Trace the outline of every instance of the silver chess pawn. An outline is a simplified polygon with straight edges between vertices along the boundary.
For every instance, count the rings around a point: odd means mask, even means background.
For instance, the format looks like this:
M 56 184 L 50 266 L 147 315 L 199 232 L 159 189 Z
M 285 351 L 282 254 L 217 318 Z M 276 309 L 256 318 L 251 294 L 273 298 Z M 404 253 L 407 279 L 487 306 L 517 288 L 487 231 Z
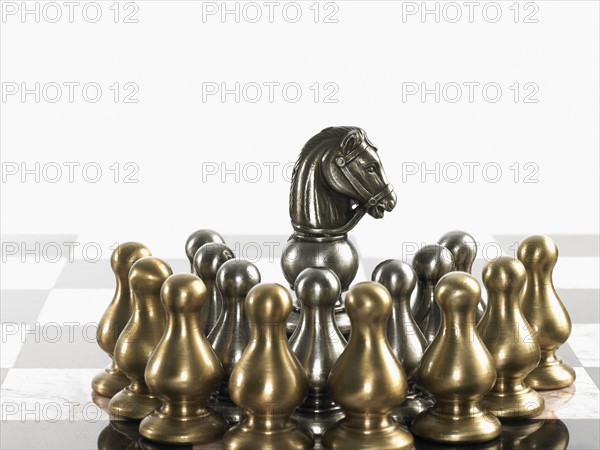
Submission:
M 200 277 L 206 286 L 207 292 L 207 300 L 204 304 L 200 313 L 202 325 L 203 323 L 205 335 L 208 336 L 216 324 L 222 309 L 222 299 L 216 285 L 217 272 L 223 263 L 234 258 L 234 252 L 224 244 L 217 242 L 211 242 L 204 245 L 197 250 L 193 260 L 194 273 Z
M 296 329 L 289 341 L 291 349 L 295 354 L 307 375 L 309 384 L 309 393 L 307 398 L 299 407 L 296 419 L 310 427 L 315 434 L 320 434 L 328 427 L 341 418 L 341 409 L 330 397 L 328 393 L 327 379 L 333 366 L 345 348 L 346 341 L 336 324 L 334 314 L 334 306 L 339 297 L 341 289 L 339 279 L 333 271 L 323 268 L 307 268 L 300 273 L 295 282 L 295 291 L 301 304 L 300 320 Z
M 197 275 L 194 266 L 194 257 L 199 248 L 208 243 L 226 243 L 220 234 L 213 230 L 207 229 L 202 229 L 194 232 L 186 239 L 185 247 L 186 255 L 190 263 L 191 272 Z
M 477 255 L 477 243 L 471 234 L 466 232 L 457 230 L 446 233 L 438 240 L 438 244 L 442 245 L 452 252 L 455 262 L 455 270 L 465 272 L 471 274 L 472 267 Z M 483 316 L 486 308 L 486 304 L 482 296 L 479 302 L 475 314 L 475 319 L 477 324 Z
M 412 310 L 413 316 L 428 343 L 432 342 L 441 324 L 442 317 L 440 309 L 435 299 L 435 288 L 438 281 L 446 274 L 455 270 L 454 258 L 451 252 L 444 246 L 437 244 L 425 246 L 416 253 L 413 259 L 412 265 L 418 277 L 417 292 L 414 306 Z
M 392 298 L 392 313 L 387 323 L 387 338 L 393 352 L 401 363 L 406 373 L 409 384 L 407 398 L 402 405 L 393 410 L 392 417 L 400 423 L 407 424 L 419 413 L 431 407 L 436 402 L 418 384 L 418 370 L 423 355 L 428 344 L 423 334 L 414 320 L 410 308 L 410 299 L 417 282 L 417 277 L 413 268 L 408 264 L 399 260 L 390 259 L 382 262 L 375 268 L 372 274 L 372 280 L 381 284 L 388 290 Z

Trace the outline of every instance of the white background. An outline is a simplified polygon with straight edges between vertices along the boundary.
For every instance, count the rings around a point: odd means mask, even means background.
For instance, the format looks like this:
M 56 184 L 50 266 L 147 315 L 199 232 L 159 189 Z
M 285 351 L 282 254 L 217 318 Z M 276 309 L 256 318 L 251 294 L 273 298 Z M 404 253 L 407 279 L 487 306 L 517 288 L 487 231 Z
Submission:
M 292 23 L 298 7 L 279 1 L 270 24 L 268 4 L 239 4 L 238 24 L 235 15 L 202 14 L 223 3 L 139 1 L 130 4 L 99 1 L 102 17 L 92 24 L 97 8 L 79 1 L 71 24 L 65 3 L 26 2 L 28 9 L 39 8 L 39 24 L 34 14 L 21 15 L 22 2 L 2 2 L 1 71 L 3 94 L 12 87 L 48 87 L 50 83 L 98 83 L 103 89 L 99 102 L 87 102 L 76 87 L 72 104 L 64 87 L 61 100 L 51 103 L 54 91 L 42 92 L 39 104 L 33 95 L 5 95 L 1 103 L 2 195 L 2 233 L 71 233 L 100 242 L 141 240 L 157 255 L 181 255 L 186 236 L 197 228 L 213 228 L 226 234 L 291 234 L 288 212 L 289 181 L 280 167 L 294 161 L 303 144 L 323 128 L 334 125 L 362 126 L 377 146 L 388 177 L 397 190 L 398 206 L 380 221 L 366 217 L 352 233 L 364 254 L 398 257 L 403 242 L 432 242 L 445 232 L 459 227 L 482 239 L 495 233 L 516 234 L 598 233 L 599 75 L 599 7 L 596 1 L 558 1 L 477 3 L 470 21 L 468 4 L 427 1 L 426 8 L 439 11 L 439 23 L 433 13 L 421 17 L 422 2 L 339 2 L 317 5 L 301 2 L 302 18 Z M 238 104 L 232 95 L 203 97 L 203 86 L 214 83 L 232 88 L 237 81 L 242 88 L 250 83 L 297 83 L 302 89 L 302 98 L 293 104 L 277 88 L 271 103 L 265 86 L 262 99 L 253 104 L 242 94 Z M 408 82 L 433 88 L 437 81 L 441 89 L 451 83 L 479 82 L 472 103 L 464 86 L 462 99 L 452 104 L 453 90 L 435 101 L 434 95 L 402 97 Z M 202 173 L 206 163 L 232 167 L 239 161 L 241 180 Z M 114 182 L 110 166 L 116 162 L 125 176 L 124 165 L 130 161 L 139 168 L 134 183 Z M 66 170 L 56 183 L 47 182 L 55 172 L 43 173 L 43 166 L 79 162 L 71 184 Z M 440 179 L 405 174 L 406 165 L 426 163 L 431 170 L 438 161 Z M 80 167 L 91 162 L 104 169 L 99 182 L 85 181 Z M 5 172 L 24 163 L 31 169 L 40 163 L 40 180 Z M 496 82 L 503 90 L 499 102 L 485 100 L 480 86 Z M 487 162 L 500 166 L 504 172 L 496 184 L 485 180 L 482 168 Z M 135 83 L 137 104 L 123 102 L 124 83 Z M 441 172 L 450 163 L 465 167 L 462 176 L 455 184 L 448 181 L 456 172 Z M 535 164 L 537 183 L 524 183 L 524 164 Z M 337 86 L 336 103 L 324 102 L 325 82 Z M 536 103 L 525 103 L 525 82 L 537 86 Z M 247 163 L 263 166 L 262 178 L 253 183 L 255 171 L 242 172 Z M 479 162 L 471 184 L 464 162 Z M 265 163 L 279 163 L 270 181 Z M 510 168 L 516 162 L 522 170 L 517 183 Z M 114 103 L 114 82 L 121 83 L 119 102 Z M 520 83 L 520 98 L 515 103 L 513 83 Z M 315 103 L 313 85 L 320 82 L 320 98 Z M 125 23 L 125 15 L 132 12 L 137 23 Z M 337 23 L 325 23 L 325 15 L 332 12 Z M 257 5 L 263 18 L 252 24 Z M 63 17 L 53 24 L 56 13 L 56 3 Z M 503 17 L 492 24 L 499 7 Z M 463 16 L 452 24 L 458 10 Z

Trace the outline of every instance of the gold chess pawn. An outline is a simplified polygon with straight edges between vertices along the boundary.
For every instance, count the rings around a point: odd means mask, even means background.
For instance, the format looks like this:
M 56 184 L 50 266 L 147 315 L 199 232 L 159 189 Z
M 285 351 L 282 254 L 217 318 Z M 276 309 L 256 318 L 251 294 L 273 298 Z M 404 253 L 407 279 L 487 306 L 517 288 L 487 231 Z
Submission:
M 408 384 L 404 370 L 392 351 L 386 337 L 386 323 L 392 311 L 392 299 L 385 286 L 374 282 L 364 282 L 356 285 L 347 293 L 345 304 L 351 323 L 352 330 L 349 341 L 329 375 L 328 384 L 330 395 L 343 409 L 347 416 L 325 432 L 322 437 L 323 447 L 329 450 L 366 449 L 390 450 L 395 449 L 411 449 L 414 443 L 412 435 L 403 429 L 391 419 L 392 410 L 406 399 Z
M 502 419 L 522 419 L 535 417 L 544 410 L 544 400 L 540 395 L 524 383 L 524 379 L 537 365 L 540 359 L 540 347 L 531 328 L 524 317 L 519 304 L 521 291 L 526 281 L 526 273 L 523 264 L 518 260 L 510 257 L 502 256 L 485 265 L 482 276 L 488 295 L 488 307 L 478 326 L 478 330 L 488 350 L 493 357 L 497 375 L 496 383 L 492 389 L 480 402 L 489 412 Z
M 464 272 L 451 272 L 440 279 L 435 289 L 435 297 L 442 313 L 442 325 L 434 340 L 427 349 L 422 359 L 419 375 L 423 385 L 436 398 L 436 406 L 416 416 L 412 423 L 411 429 L 417 435 L 423 438 L 444 443 L 471 443 L 486 442 L 499 436 L 501 429 L 500 423 L 496 417 L 482 410 L 478 402 L 492 387 L 497 379 L 493 360 L 480 337 L 475 326 L 474 314 L 481 295 L 481 289 L 475 278 Z
M 130 385 L 126 387 L 114 396 L 109 403 L 109 413 L 119 419 L 141 420 L 160 405 L 160 400 L 151 393 L 144 380 L 144 373 L 149 358 L 163 334 L 166 323 L 165 311 L 160 299 L 160 292 L 163 282 L 172 274 L 172 270 L 167 263 L 155 257 L 148 256 L 140 259 L 132 267 L 129 274 L 129 280 L 135 303 L 135 308 L 133 314 L 120 336 L 115 347 L 114 357 L 118 367 L 125 373 L 130 381 Z
M 128 385 L 130 380 L 118 368 L 114 360 L 113 355 L 117 340 L 132 314 L 134 309 L 134 303 L 131 297 L 128 275 L 131 267 L 140 258 L 151 255 L 150 250 L 142 244 L 135 242 L 128 242 L 119 245 L 112 253 L 110 263 L 116 279 L 116 289 L 112 300 L 99 322 L 97 332 L 97 342 L 101 349 L 111 357 L 111 364 L 93 377 L 92 384 L 93 391 L 100 396 L 111 397 Z
M 526 383 L 536 390 L 548 390 L 564 388 L 570 385 L 575 381 L 576 375 L 574 369 L 555 355 L 555 351 L 569 338 L 571 331 L 571 321 L 568 313 L 557 294 L 554 288 L 552 280 L 552 272 L 558 258 L 558 250 L 556 245 L 548 236 L 529 236 L 520 243 L 517 253 L 527 272 L 527 280 L 521 296 L 521 307 L 524 315 L 536 334 L 537 339 L 541 348 L 541 359 L 538 365 L 526 378 Z
M 201 325 L 199 312 L 207 297 L 205 284 L 194 274 L 181 273 L 170 276 L 163 285 L 161 291 L 161 298 L 167 313 L 167 327 L 163 336 L 149 359 L 145 372 L 146 383 L 150 389 L 162 401 L 162 406 L 143 419 L 140 425 L 140 433 L 145 439 L 170 444 L 204 444 L 214 441 L 223 435 L 227 427 L 227 421 L 205 405 L 211 393 L 219 384 L 223 371 L 222 366 L 203 333 Z
M 249 344 L 231 374 L 229 385 L 229 394 L 234 403 L 244 410 L 244 420 L 225 434 L 223 441 L 225 449 L 241 450 L 245 449 L 278 450 L 311 449 L 314 445 L 314 438 L 311 432 L 302 428 L 290 417 L 295 408 L 301 404 L 307 396 L 309 387 L 307 377 L 301 365 L 289 347 L 286 334 L 286 321 L 292 309 L 292 300 L 288 291 L 280 284 L 259 284 L 251 289 L 246 299 L 246 313 L 251 324 L 251 335 Z

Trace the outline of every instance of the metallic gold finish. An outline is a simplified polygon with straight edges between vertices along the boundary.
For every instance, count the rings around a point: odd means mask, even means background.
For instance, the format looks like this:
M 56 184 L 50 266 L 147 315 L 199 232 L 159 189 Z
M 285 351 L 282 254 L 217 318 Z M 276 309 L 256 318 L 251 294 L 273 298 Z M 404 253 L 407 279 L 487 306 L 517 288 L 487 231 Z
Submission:
M 429 344 L 433 341 L 440 327 L 441 321 L 441 313 L 434 294 L 436 285 L 443 275 L 455 270 L 454 256 L 447 248 L 437 244 L 425 246 L 418 251 L 413 258 L 412 265 L 418 277 L 417 292 L 415 302 L 412 311 L 415 320 Z
M 571 321 L 568 313 L 555 290 L 552 281 L 552 272 L 558 258 L 558 250 L 555 243 L 550 238 L 539 235 L 529 237 L 522 241 L 517 252 L 518 258 L 523 264 L 527 272 L 527 280 L 521 295 L 521 306 L 523 314 L 536 333 L 537 339 L 541 348 L 541 359 L 538 365 L 526 378 L 525 382 L 535 390 L 547 390 L 564 388 L 572 384 L 575 380 L 576 376 L 573 368 L 556 356 L 555 351 L 569 338 L 571 331 Z
M 493 360 L 480 337 L 474 324 L 474 315 L 477 304 L 481 296 L 481 289 L 475 278 L 464 272 L 452 272 L 442 277 L 435 288 L 435 296 L 442 313 L 442 325 L 439 333 L 424 354 L 419 372 L 420 378 L 426 390 L 435 396 L 437 405 L 420 414 L 413 420 L 411 428 L 415 434 L 426 439 L 447 443 L 475 443 L 489 441 L 499 436 L 501 429 L 500 423 L 496 417 L 482 410 L 478 402 L 492 387 L 497 379 Z
M 135 242 L 128 242 L 119 245 L 112 253 L 110 263 L 116 279 L 116 289 L 112 300 L 99 322 L 96 336 L 98 345 L 111 357 L 111 364 L 102 371 L 95 375 L 92 381 L 92 389 L 96 394 L 107 397 L 111 397 L 128 385 L 130 380 L 118 369 L 113 358 L 114 349 L 118 338 L 133 312 L 134 308 L 134 303 L 131 297 L 128 276 L 131 266 L 140 258 L 151 255 L 150 250 L 142 244 Z
M 423 355 L 428 344 L 412 315 L 410 308 L 410 297 L 416 286 L 417 278 L 415 271 L 410 265 L 402 261 L 390 259 L 382 262 L 375 268 L 372 274 L 372 280 L 380 283 L 390 292 L 393 302 L 392 313 L 387 323 L 387 338 L 394 354 L 398 359 L 405 370 L 409 383 L 407 399 L 402 405 L 394 409 L 392 417 L 401 423 L 408 423 L 419 413 L 433 406 L 434 400 L 418 386 L 418 370 Z
M 244 410 L 244 420 L 226 433 L 223 439 L 224 448 L 237 450 L 250 449 L 278 450 L 311 449 L 315 443 L 311 432 L 300 427 L 290 416 L 294 409 L 303 402 L 308 393 L 308 379 L 302 367 L 290 348 L 286 336 L 286 320 L 292 308 L 292 300 L 290 294 L 284 287 L 277 284 L 260 284 L 251 289 L 246 299 L 246 312 L 251 324 L 251 336 L 250 341 L 240 360 L 232 372 L 229 383 L 229 391 L 232 400 Z
M 206 243 L 195 253 L 193 262 L 194 273 L 198 275 L 205 284 L 207 291 L 207 300 L 204 304 L 201 310 L 200 315 L 205 335 L 208 336 L 216 324 L 218 320 L 222 307 L 222 299 L 216 285 L 216 277 L 219 269 L 223 263 L 234 258 L 234 253 L 224 243 Z
M 209 342 L 223 366 L 223 374 L 218 392 L 219 401 L 231 402 L 228 390 L 229 379 L 232 371 L 241 358 L 250 338 L 250 325 L 245 312 L 245 300 L 248 293 L 254 286 L 260 283 L 261 277 L 258 268 L 252 263 L 243 260 L 231 259 L 222 264 L 217 273 L 216 284 L 223 301 L 223 309 L 218 321 L 208 337 Z
M 540 359 L 540 347 L 531 328 L 522 313 L 520 306 L 520 294 L 526 280 L 526 272 L 522 263 L 518 260 L 510 257 L 502 256 L 488 263 L 483 270 L 482 279 L 488 293 L 488 306 L 485 314 L 479 323 L 478 329 L 483 341 L 493 358 L 497 374 L 496 383 L 492 389 L 479 403 L 490 412 L 501 419 L 522 419 L 535 417 L 544 410 L 544 398 L 524 383 L 524 379 L 537 365 Z
M 340 409 L 328 395 L 327 379 L 332 368 L 344 349 L 346 341 L 335 322 L 334 313 L 334 306 L 340 295 L 340 281 L 333 271 L 323 268 L 307 268 L 299 274 L 295 284 L 295 291 L 302 306 L 300 321 L 296 330 L 289 341 L 291 349 L 295 354 L 307 375 L 309 384 L 309 392 L 308 397 L 298 410 L 308 414 L 325 414 L 334 412 Z
M 186 239 L 185 248 L 186 255 L 190 263 L 191 272 L 195 273 L 193 260 L 197 250 L 205 244 L 210 243 L 226 243 L 220 234 L 213 230 L 207 229 L 202 229 L 194 232 Z
M 347 416 L 334 426 L 326 430 L 322 437 L 323 447 L 330 450 L 389 449 L 409 449 L 413 447 L 413 437 L 391 419 L 392 409 L 404 401 L 407 391 L 407 378 L 401 365 L 394 355 L 386 337 L 386 323 L 392 311 L 392 299 L 386 288 L 379 283 L 371 282 L 362 282 L 351 288 L 346 297 L 346 306 L 352 325 L 352 332 L 348 344 L 329 375 L 328 382 L 331 397 L 342 407 Z
M 396 207 L 397 199 L 392 186 L 388 181 L 377 149 L 369 140 L 364 130 L 351 126 L 326 128 L 311 138 L 303 147 L 294 166 L 289 199 L 289 212 L 294 232 L 283 250 L 281 260 L 282 268 L 288 282 L 293 289 L 296 278 L 304 269 L 312 267 L 323 267 L 334 271 L 340 280 L 343 293 L 348 289 L 358 270 L 358 255 L 347 235 L 367 213 L 378 220 Z M 345 336 L 350 332 L 349 321 L 340 297 L 336 309 L 336 323 Z M 293 332 L 299 319 L 300 306 L 296 304 L 288 322 L 288 333 Z
M 192 274 L 182 273 L 170 276 L 164 283 L 161 290 L 161 298 L 167 314 L 167 326 L 164 334 L 149 359 L 145 372 L 145 380 L 148 387 L 162 401 L 162 406 L 143 419 L 140 425 L 140 433 L 143 437 L 152 441 L 171 444 L 204 444 L 214 441 L 223 435 L 227 427 L 227 421 L 205 405 L 212 392 L 219 384 L 223 371 L 222 366 L 202 331 L 199 312 L 206 299 L 206 288 L 201 279 Z
M 172 270 L 167 263 L 155 257 L 148 256 L 140 259 L 132 266 L 129 275 L 129 281 L 134 299 L 135 305 L 133 314 L 119 337 L 115 347 L 114 357 L 118 367 L 123 371 L 130 381 L 130 385 L 122 390 L 112 398 L 109 404 L 110 414 L 119 419 L 141 420 L 161 405 L 159 399 L 151 393 L 144 380 L 144 372 L 149 358 L 163 334 L 166 323 L 165 311 L 160 299 L 160 292 L 163 282 L 172 274 Z
M 453 254 L 455 262 L 455 270 L 465 272 L 471 274 L 473 264 L 477 255 L 477 243 L 471 234 L 466 232 L 456 230 L 444 234 L 438 241 L 439 244 L 449 249 Z M 480 298 L 476 309 L 475 318 L 476 322 L 480 321 L 486 309 L 486 304 L 483 298 Z

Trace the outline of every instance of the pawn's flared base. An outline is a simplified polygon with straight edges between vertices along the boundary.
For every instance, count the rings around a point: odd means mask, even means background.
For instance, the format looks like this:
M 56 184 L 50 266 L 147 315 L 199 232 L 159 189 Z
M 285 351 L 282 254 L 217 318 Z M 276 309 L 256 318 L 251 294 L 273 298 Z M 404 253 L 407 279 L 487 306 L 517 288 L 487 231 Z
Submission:
M 151 441 L 167 444 L 185 445 L 186 444 L 205 444 L 213 442 L 221 437 L 227 429 L 228 423 L 226 419 L 211 409 L 207 408 L 204 414 L 188 417 L 174 417 L 167 415 L 158 409 L 142 420 L 140 424 L 139 432 L 142 437 Z
M 500 419 L 507 420 L 517 420 L 534 418 L 544 412 L 545 402 L 541 395 L 527 386 L 524 386 L 516 392 L 502 393 L 491 391 L 480 401 L 480 405 L 492 414 Z
M 142 394 L 134 392 L 127 387 L 115 394 L 109 403 L 109 412 L 113 419 L 141 420 L 150 414 L 159 407 L 161 406 L 160 400 L 156 397 L 149 394 Z
M 93 391 L 97 394 L 104 397 L 111 398 L 130 384 L 129 380 L 123 373 L 118 370 L 112 370 L 110 365 L 109 367 L 96 374 L 92 380 L 91 386 Z
M 346 425 L 345 419 L 342 419 L 333 427 L 326 430 L 321 439 L 323 447 L 328 450 L 369 450 L 373 449 L 384 450 L 397 450 L 412 449 L 414 445 L 414 440 L 411 434 L 396 423 L 391 423 L 391 425 L 385 428 L 374 430 L 373 429 L 367 430 L 351 428 Z
M 576 377 L 574 369 L 569 365 L 561 360 L 558 359 L 553 362 L 546 364 L 541 363 L 526 377 L 525 382 L 527 385 L 536 390 L 550 390 L 561 389 L 569 386 L 575 381 Z
M 416 416 L 411 425 L 411 429 L 414 434 L 424 439 L 445 443 L 480 443 L 492 440 L 499 436 L 501 432 L 501 424 L 497 418 L 491 414 L 484 412 L 479 408 L 474 408 L 470 415 L 462 417 L 456 417 L 445 414 L 439 412 L 436 406 Z
M 287 427 L 281 429 L 269 431 L 264 429 L 258 429 L 247 426 L 246 422 L 241 423 L 228 431 L 223 438 L 223 447 L 228 450 L 254 450 L 258 448 L 262 450 L 304 450 L 313 449 L 315 442 L 313 434 L 308 430 L 299 426 L 295 420 L 290 420 Z

